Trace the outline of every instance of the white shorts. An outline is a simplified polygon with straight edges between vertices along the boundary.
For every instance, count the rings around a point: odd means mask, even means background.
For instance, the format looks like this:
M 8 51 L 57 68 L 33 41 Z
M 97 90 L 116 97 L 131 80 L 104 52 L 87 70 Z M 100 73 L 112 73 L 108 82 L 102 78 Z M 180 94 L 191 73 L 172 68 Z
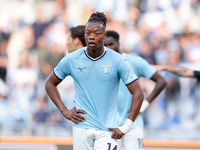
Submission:
M 119 144 L 120 147 L 122 147 L 122 149 L 123 150 L 144 150 L 144 146 L 143 141 L 144 140 L 143 127 L 139 127 L 135 128 L 132 128 L 128 133 L 124 135 L 122 139 L 121 142 Z M 124 146 L 123 148 L 122 145 L 122 140 L 123 140 L 124 144 Z
M 114 140 L 116 139 L 111 138 L 111 133 L 106 131 L 92 129 L 88 129 L 80 128 L 73 127 L 73 150 L 119 150 L 119 140 Z

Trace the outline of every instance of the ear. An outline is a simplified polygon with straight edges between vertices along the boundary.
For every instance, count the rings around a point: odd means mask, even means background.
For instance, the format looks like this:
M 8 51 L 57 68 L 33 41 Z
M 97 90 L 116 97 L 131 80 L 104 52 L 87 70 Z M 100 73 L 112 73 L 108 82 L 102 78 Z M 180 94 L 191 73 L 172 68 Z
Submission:
M 105 31 L 103 39 L 105 40 L 107 37 L 107 35 Z
M 74 40 L 75 45 L 78 45 L 79 41 L 78 37 L 77 39 L 76 37 Z

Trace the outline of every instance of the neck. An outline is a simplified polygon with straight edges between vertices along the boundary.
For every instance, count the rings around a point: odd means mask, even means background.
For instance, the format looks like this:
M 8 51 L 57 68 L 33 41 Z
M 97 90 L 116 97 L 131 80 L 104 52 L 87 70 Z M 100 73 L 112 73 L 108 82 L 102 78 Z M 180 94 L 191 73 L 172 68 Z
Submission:
M 116 51 L 120 54 L 124 54 L 121 52 L 121 50 Z
M 78 45 L 77 45 L 76 49 L 81 49 L 79 48 L 85 47 L 81 44 L 80 44 Z
M 116 52 L 120 53 L 121 54 L 122 54 L 122 50 L 119 48 L 117 48 Z
M 90 57 L 95 58 L 99 57 L 100 56 L 104 53 L 104 48 L 102 43 L 101 45 L 100 45 L 95 49 L 89 49 L 91 48 L 87 46 L 87 52 Z

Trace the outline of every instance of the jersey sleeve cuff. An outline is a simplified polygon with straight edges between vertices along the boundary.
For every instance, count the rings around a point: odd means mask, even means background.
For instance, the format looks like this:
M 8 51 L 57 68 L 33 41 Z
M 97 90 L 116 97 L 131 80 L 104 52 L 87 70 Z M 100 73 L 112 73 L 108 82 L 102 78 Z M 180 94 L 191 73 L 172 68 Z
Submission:
M 126 86 L 127 86 L 137 80 L 139 79 L 137 78 L 138 79 L 134 79 L 134 80 L 127 83 Z
M 62 81 L 64 79 L 62 79 L 56 75 L 55 71 L 53 70 L 54 75 L 60 80 Z

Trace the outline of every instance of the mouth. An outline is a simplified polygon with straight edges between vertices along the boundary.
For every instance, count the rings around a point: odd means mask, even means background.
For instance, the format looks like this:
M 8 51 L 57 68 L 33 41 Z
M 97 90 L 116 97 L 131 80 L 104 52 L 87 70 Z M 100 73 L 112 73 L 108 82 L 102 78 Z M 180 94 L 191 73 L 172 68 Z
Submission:
M 90 47 L 95 47 L 97 45 L 93 42 L 89 42 L 88 45 Z

